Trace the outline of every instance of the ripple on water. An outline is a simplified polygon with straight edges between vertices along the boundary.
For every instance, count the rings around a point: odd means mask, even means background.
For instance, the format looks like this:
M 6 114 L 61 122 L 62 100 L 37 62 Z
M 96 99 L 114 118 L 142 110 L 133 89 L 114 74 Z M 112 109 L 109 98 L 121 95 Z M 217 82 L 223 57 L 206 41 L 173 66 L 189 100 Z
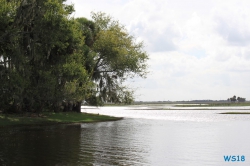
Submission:
M 236 107 L 218 107 L 221 109 L 215 110 L 210 110 L 210 109 L 215 107 L 208 108 L 207 106 L 205 110 L 185 110 L 181 109 L 163 110 L 153 110 L 149 107 L 144 107 L 148 109 L 138 109 L 138 107 L 135 108 L 137 109 L 133 109 L 133 107 L 100 107 L 97 109 L 83 109 L 82 111 L 89 113 L 98 113 L 100 114 L 113 116 L 120 117 L 132 118 L 151 119 L 164 120 L 185 121 L 198 121 L 196 122 L 202 121 L 200 122 L 205 121 L 209 122 L 214 121 L 249 121 L 250 119 L 250 115 L 245 115 L 229 114 L 231 115 L 224 114 L 220 114 L 218 113 L 227 112 L 243 112 L 247 110 L 237 110 Z M 248 107 L 244 107 L 244 109 L 246 108 L 250 108 L 249 105 Z M 230 110 L 222 110 L 226 108 Z
M 164 165 L 193 165 L 224 165 L 223 155 L 245 155 L 248 159 L 250 155 L 249 129 L 250 123 L 249 115 L 227 115 L 217 114 L 221 110 L 128 110 L 127 107 L 104 107 L 99 109 L 84 110 L 88 112 L 104 114 L 108 115 L 130 117 L 119 121 L 83 124 L 79 125 L 65 125 L 34 127 L 19 127 L 11 129 L 0 129 L 0 165 L 59 165 L 155 165 L 159 166 Z M 247 161 L 241 165 L 250 165 L 249 161 Z

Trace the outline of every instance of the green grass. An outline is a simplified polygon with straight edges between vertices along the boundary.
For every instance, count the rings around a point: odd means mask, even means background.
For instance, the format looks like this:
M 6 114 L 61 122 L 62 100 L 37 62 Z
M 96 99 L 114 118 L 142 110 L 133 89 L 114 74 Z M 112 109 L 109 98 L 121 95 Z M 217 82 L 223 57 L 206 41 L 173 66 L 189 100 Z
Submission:
M 250 112 L 222 112 L 224 113 L 219 113 L 222 114 L 250 114 Z
M 130 106 L 134 104 L 105 104 L 102 106 L 108 106 L 108 107 L 112 106 L 116 107 L 123 106 Z
M 94 122 L 111 121 L 123 119 L 121 118 L 113 117 L 109 116 L 94 114 L 81 113 L 67 112 L 55 113 L 51 113 L 45 112 L 39 117 L 35 116 L 31 117 L 27 115 L 15 114 L 0 114 L 0 127 L 6 126 L 25 125 L 42 125 L 66 123 L 89 123 Z
M 185 105 L 186 104 L 182 105 L 175 105 L 175 107 L 225 107 L 240 106 L 250 106 L 250 102 L 246 102 L 244 103 L 209 103 L 206 105 L 199 104 L 199 105 L 187 104 Z

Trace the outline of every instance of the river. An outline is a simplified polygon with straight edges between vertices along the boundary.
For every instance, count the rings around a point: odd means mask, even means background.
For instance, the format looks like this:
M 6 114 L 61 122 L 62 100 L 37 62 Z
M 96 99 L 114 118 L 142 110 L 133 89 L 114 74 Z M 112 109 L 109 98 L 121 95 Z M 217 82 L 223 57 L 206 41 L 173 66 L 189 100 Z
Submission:
M 246 111 L 237 109 L 249 109 L 249 107 L 237 107 L 225 108 L 221 107 L 215 110 L 205 107 L 206 110 L 189 110 L 182 108 L 178 108 L 167 110 L 162 110 L 156 107 L 139 106 L 141 107 L 113 107 L 87 108 L 82 108 L 83 112 L 104 114 L 121 117 L 125 117 L 123 120 L 111 122 L 89 123 L 70 125 L 57 125 L 49 126 L 2 128 L 0 130 L 0 165 L 54 165 L 58 166 L 63 165 L 136 165 L 170 166 L 231 165 L 250 165 L 250 115 L 234 115 L 217 114 L 223 112 L 242 112 Z M 237 161 L 225 161 L 224 156 L 236 156 Z M 169 109 L 169 106 L 164 106 L 165 109 Z

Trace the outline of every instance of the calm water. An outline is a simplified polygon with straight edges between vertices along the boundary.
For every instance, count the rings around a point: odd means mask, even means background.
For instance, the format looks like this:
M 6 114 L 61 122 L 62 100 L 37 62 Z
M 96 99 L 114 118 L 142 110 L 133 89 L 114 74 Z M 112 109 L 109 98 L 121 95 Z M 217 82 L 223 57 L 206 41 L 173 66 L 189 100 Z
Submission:
M 30 127 L 0 128 L 0 165 L 61 165 L 134 165 L 179 166 L 188 165 L 193 166 L 208 165 L 250 165 L 250 115 L 228 115 L 216 114 L 222 112 L 228 112 L 228 110 L 146 110 L 148 107 L 105 107 L 97 109 L 81 109 L 85 112 L 105 114 L 109 115 L 127 117 L 120 121 L 73 125 L 60 125 L 41 127 Z M 246 162 L 225 162 L 223 156 L 225 155 L 245 155 Z M 241 111 L 234 108 L 229 111 Z

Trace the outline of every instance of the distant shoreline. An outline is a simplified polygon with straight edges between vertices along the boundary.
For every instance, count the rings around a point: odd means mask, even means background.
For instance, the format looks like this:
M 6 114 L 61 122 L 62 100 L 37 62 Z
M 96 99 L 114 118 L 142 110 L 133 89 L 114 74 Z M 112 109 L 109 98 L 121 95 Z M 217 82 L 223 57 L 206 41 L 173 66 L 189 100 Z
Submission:
M 137 108 L 139 109 L 130 109 L 133 110 L 190 110 L 190 111 L 194 110 L 249 110 L 250 112 L 250 109 L 215 109 L 211 108 L 211 109 L 210 108 L 196 109 L 181 109 L 175 108 L 177 109 L 165 108 L 147 108 L 149 109 L 145 108 L 141 109 Z
M 222 113 L 218 113 L 221 114 L 250 114 L 250 112 L 224 112 Z

